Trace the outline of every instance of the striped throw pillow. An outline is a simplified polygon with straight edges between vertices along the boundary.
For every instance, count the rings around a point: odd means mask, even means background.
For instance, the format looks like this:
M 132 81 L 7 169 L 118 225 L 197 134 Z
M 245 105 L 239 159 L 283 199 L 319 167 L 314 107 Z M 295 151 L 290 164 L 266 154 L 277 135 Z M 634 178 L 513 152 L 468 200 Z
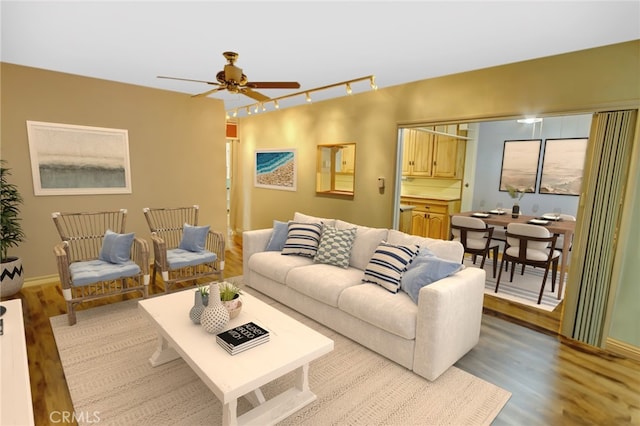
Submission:
M 287 239 L 286 239 L 281 255 L 296 255 L 309 257 L 313 258 L 316 254 L 321 236 L 322 227 L 322 223 L 309 223 L 289 222 L 288 227 Z
M 385 242 L 381 242 L 376 249 L 365 270 L 363 281 L 377 284 L 389 291 L 396 294 L 400 288 L 402 275 L 406 270 L 408 266 L 419 251 L 419 246 L 415 245 L 393 245 Z

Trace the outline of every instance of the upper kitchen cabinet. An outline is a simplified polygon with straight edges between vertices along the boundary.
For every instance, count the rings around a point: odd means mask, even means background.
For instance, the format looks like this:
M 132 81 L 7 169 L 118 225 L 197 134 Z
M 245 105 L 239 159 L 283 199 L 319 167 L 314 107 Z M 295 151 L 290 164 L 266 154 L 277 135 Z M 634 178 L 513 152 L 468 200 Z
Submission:
M 456 136 L 463 136 L 457 125 L 430 126 L 417 129 L 409 128 L 403 130 L 403 151 L 402 172 L 403 176 L 463 179 L 464 170 L 465 140 Z

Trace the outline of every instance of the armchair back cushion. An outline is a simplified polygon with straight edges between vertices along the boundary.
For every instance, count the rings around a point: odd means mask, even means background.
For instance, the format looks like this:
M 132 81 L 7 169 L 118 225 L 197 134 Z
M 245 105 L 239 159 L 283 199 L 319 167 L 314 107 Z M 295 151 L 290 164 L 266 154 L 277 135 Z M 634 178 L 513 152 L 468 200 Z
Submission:
M 97 259 L 110 263 L 117 264 L 128 262 L 130 259 L 131 248 L 134 240 L 134 233 L 121 234 L 108 230 L 105 233 L 101 250 Z
M 183 229 L 183 234 L 180 242 L 178 248 L 192 252 L 201 252 L 205 250 L 205 246 L 206 240 L 210 227 L 209 225 L 201 226 L 194 226 L 184 222 Z

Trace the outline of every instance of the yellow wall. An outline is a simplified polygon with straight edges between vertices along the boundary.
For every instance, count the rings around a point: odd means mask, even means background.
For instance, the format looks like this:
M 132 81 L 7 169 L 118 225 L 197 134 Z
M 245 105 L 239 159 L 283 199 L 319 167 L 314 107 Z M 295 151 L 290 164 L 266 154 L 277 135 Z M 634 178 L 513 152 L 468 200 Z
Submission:
M 273 219 L 288 220 L 296 210 L 320 216 L 336 217 L 364 225 L 386 227 L 392 224 L 393 212 L 397 130 L 398 123 L 461 122 L 539 114 L 555 114 L 629 108 L 637 108 L 640 102 L 640 41 L 636 41 L 421 81 L 297 107 L 239 118 L 240 171 L 236 176 L 238 190 L 237 231 L 269 227 Z M 356 160 L 355 197 L 351 200 L 326 198 L 314 195 L 316 145 L 347 141 L 357 143 Z M 263 148 L 296 148 L 298 152 L 298 191 L 292 192 L 253 188 L 254 150 Z M 376 185 L 378 175 L 386 177 L 387 187 L 382 195 Z
M 2 63 L 1 72 L 1 158 L 7 160 L 12 172 L 11 182 L 17 184 L 24 199 L 21 217 L 27 240 L 17 248 L 9 250 L 11 255 L 23 257 L 26 280 L 57 274 L 52 248 L 59 238 L 51 218 L 53 211 L 94 211 L 128 208 L 127 230 L 149 240 L 149 231 L 142 212 L 143 207 L 167 207 L 199 204 L 201 208 L 200 223 L 222 231 L 226 229 L 225 186 L 225 127 L 223 102 L 212 98 L 194 99 L 188 95 Z M 27 120 L 124 129 L 128 130 L 132 185 L 132 194 L 110 195 L 34 196 L 26 124 Z

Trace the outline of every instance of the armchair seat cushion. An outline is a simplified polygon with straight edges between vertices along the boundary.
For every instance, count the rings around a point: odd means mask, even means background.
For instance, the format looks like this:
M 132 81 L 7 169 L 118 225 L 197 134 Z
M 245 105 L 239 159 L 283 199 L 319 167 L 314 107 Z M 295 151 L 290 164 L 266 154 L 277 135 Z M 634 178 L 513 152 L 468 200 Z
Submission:
M 82 286 L 102 281 L 108 281 L 128 277 L 136 276 L 141 273 L 141 268 L 134 262 L 130 260 L 126 262 L 116 264 L 99 260 L 90 260 L 92 261 L 75 262 L 70 264 L 69 269 L 73 286 Z
M 205 250 L 198 252 L 194 252 L 178 248 L 167 250 L 167 261 L 170 269 L 174 269 L 197 265 L 209 262 L 213 262 L 217 259 L 217 255 L 215 253 Z

